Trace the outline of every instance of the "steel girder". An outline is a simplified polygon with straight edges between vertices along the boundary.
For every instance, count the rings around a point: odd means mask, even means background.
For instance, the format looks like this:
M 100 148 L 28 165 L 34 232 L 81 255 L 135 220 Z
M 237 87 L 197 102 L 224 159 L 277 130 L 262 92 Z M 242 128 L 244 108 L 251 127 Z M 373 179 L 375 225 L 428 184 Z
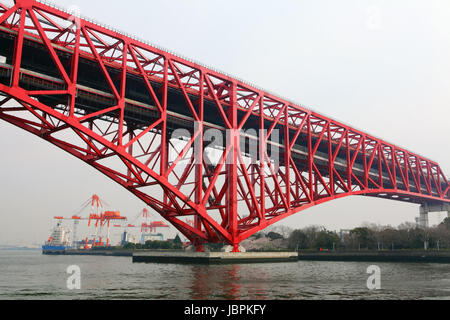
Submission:
M 0 118 L 44 139 L 84 161 L 127 189 L 159 213 L 195 244 L 199 250 L 205 242 L 227 242 L 237 250 L 240 242 L 255 233 L 295 213 L 321 203 L 352 195 L 374 196 L 415 203 L 450 203 L 450 183 L 437 163 L 285 100 L 233 78 L 164 51 L 153 46 L 40 2 L 28 0 L 18 0 L 12 6 L 0 5 L 0 32 L 13 43 L 12 54 L 0 68 L 0 74 L 5 80 L 0 85 Z M 212 128 L 221 132 L 227 143 L 220 151 L 217 162 L 205 160 L 206 132 Z M 46 68 L 39 70 L 33 66 L 29 48 L 43 48 L 47 55 Z M 90 67 L 90 76 L 104 83 L 102 91 L 88 85 L 89 75 L 81 82 L 82 62 Z M 182 144 L 170 136 L 177 127 L 187 128 L 190 133 Z M 130 99 L 131 81 L 139 81 L 141 101 Z M 171 100 L 174 95 L 182 96 L 183 112 L 173 110 Z M 257 145 L 256 153 L 251 158 L 246 151 L 251 142 Z M 279 148 L 277 160 L 269 150 L 275 147 Z M 271 140 L 275 134 L 279 135 L 278 143 Z

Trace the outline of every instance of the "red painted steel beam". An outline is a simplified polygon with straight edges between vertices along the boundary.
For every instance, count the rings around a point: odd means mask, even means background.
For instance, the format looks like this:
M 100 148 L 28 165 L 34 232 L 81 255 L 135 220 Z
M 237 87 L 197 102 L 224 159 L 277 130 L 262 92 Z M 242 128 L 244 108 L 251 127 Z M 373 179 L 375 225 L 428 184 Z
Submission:
M 283 219 L 315 205 L 352 195 L 374 196 L 415 203 L 450 203 L 450 188 L 448 180 L 437 163 L 278 97 L 240 81 L 84 19 L 75 19 L 68 13 L 36 1 L 20 0 L 11 8 L 2 5 L 0 12 L 1 31 L 14 39 L 13 56 L 8 58 L 9 65 L 0 67 L 0 76 L 10 78 L 0 84 L 0 93 L 5 96 L 0 102 L 0 118 L 44 139 L 92 166 L 137 196 L 170 222 L 200 250 L 205 242 L 227 242 L 238 252 L 240 242 L 255 233 Z M 206 142 L 203 137 L 209 128 L 215 128 L 227 142 L 218 158 L 218 163 L 208 164 L 204 158 Z M 53 65 L 53 72 L 23 69 L 24 49 L 34 43 L 36 56 L 46 54 Z M 102 90 L 88 86 L 80 67 L 90 66 L 93 79 L 101 78 L 106 87 Z M 183 126 L 191 135 L 179 149 L 170 136 L 173 130 Z M 249 160 L 241 143 L 247 140 L 258 144 L 254 159 Z M 130 91 L 137 81 L 141 81 L 140 93 L 148 102 L 132 99 Z M 279 160 L 271 152 L 275 147 L 279 148 Z M 281 142 L 273 141 L 278 129 Z M 162 195 L 145 188 L 157 188 Z M 139 120 L 135 114 L 152 120 Z M 11 105 L 15 100 L 21 107 Z M 114 158 L 120 166 L 113 165 Z M 68 62 L 61 58 L 68 55 Z

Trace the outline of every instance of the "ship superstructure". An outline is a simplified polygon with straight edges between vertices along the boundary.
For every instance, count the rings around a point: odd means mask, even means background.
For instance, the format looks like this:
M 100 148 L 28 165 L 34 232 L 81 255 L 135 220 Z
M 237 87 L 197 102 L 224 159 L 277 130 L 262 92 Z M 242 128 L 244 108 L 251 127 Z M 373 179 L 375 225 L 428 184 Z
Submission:
M 70 230 L 62 225 L 63 224 L 59 221 L 56 226 L 53 230 L 49 238 L 46 243 L 42 246 L 43 254 L 59 254 L 64 253 L 66 249 L 70 247 Z

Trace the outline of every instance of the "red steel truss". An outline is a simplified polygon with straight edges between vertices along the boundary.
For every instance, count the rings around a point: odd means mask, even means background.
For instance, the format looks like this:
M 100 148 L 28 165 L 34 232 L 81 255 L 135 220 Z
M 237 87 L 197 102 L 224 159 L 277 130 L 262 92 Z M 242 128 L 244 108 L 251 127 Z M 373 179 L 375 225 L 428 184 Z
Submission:
M 8 6 L 0 4 L 1 56 L 6 57 L 0 63 L 0 118 L 46 140 L 87 163 L 127 189 L 159 213 L 195 244 L 200 251 L 201 245 L 208 242 L 227 242 L 237 251 L 240 242 L 260 230 L 300 211 L 327 201 L 352 195 L 372 196 L 421 204 L 435 204 L 450 203 L 450 183 L 437 163 L 266 92 L 251 85 L 164 51 L 149 44 L 43 3 L 30 0 L 18 0 Z M 208 128 L 222 133 L 226 144 L 219 151 L 218 161 L 205 161 Z M 183 143 L 170 136 L 178 128 L 185 128 L 189 133 Z M 253 143 L 257 145 L 256 154 L 249 158 L 246 149 Z M 268 154 L 276 145 L 280 149 L 275 162 L 274 153 Z M 272 142 L 275 134 L 279 136 L 279 142 Z

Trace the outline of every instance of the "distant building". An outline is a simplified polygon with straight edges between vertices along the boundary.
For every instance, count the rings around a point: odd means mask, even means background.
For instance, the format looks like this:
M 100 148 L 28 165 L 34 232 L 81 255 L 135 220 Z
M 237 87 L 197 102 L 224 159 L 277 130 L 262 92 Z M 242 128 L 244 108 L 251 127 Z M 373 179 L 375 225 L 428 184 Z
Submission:
M 121 245 L 123 246 L 128 243 L 131 243 L 136 244 L 137 242 L 136 236 L 125 231 L 126 232 L 123 232 L 121 240 Z
M 162 233 L 154 234 L 150 233 L 148 234 L 142 234 L 141 239 L 141 243 L 144 244 L 147 242 L 145 241 L 164 241 L 164 236 Z

